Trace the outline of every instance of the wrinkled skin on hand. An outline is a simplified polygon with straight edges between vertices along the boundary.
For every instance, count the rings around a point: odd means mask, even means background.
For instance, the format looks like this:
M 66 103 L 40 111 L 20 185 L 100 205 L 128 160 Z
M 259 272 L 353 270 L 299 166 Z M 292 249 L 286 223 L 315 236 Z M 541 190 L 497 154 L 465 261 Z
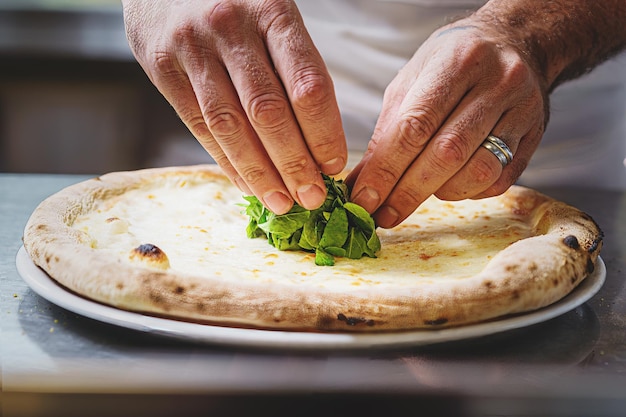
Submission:
M 626 48 L 626 11 L 621 0 L 553 0 L 549 2 L 522 0 L 490 0 L 473 15 L 439 29 L 421 46 L 385 91 L 382 110 L 367 152 L 346 180 L 353 186 L 352 200 L 372 213 L 379 227 L 393 227 L 401 222 L 432 194 L 447 200 L 488 197 L 502 193 L 521 175 L 541 140 L 548 118 L 548 95 L 558 84 L 587 72 L 603 60 Z M 266 207 L 278 214 L 286 213 L 295 201 L 310 210 L 322 204 L 326 194 L 320 173 L 333 174 L 342 171 L 347 159 L 346 145 L 330 76 L 306 29 L 292 0 L 122 0 L 128 38 L 135 56 L 157 88 L 167 98 L 194 135 L 244 193 L 256 195 Z M 480 145 L 490 133 L 501 138 L 515 154 L 511 163 L 503 167 L 496 157 Z
M 391 228 L 401 222 L 432 194 L 447 200 L 488 197 L 502 193 L 521 175 L 540 141 L 548 118 L 548 104 L 546 83 L 519 51 L 491 29 L 469 18 L 438 30 L 426 41 L 386 89 L 382 111 L 366 154 L 347 180 L 353 185 L 353 201 L 373 213 L 378 225 Z M 480 145 L 490 133 L 504 139 L 514 154 L 513 162 L 503 168 L 498 159 Z
M 343 169 L 347 160 L 346 145 L 332 82 L 323 61 L 308 35 L 296 6 L 288 0 L 123 0 L 124 16 L 129 43 L 138 61 L 151 80 L 172 105 L 188 128 L 239 188 L 246 193 L 256 195 L 266 207 L 278 214 L 286 213 L 296 201 L 307 209 L 317 208 L 324 200 L 326 192 L 320 172 L 334 175 Z

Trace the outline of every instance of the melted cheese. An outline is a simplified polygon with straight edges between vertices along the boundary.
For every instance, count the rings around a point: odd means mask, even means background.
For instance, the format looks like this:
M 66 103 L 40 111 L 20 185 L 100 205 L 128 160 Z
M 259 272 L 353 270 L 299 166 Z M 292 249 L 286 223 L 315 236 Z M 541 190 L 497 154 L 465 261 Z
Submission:
M 312 254 L 301 252 L 282 252 L 269 245 L 265 239 L 247 239 L 245 231 L 248 220 L 242 212 L 244 200 L 237 189 L 221 181 L 196 184 L 180 181 L 129 191 L 118 197 L 97 203 L 93 210 L 78 217 L 72 226 L 90 236 L 89 244 L 95 249 L 130 263 L 128 253 L 141 244 L 155 244 L 168 256 L 171 272 L 204 276 L 329 287 L 342 290 L 363 289 L 369 286 L 415 286 L 416 280 L 426 284 L 441 280 L 455 280 L 473 276 L 498 252 L 517 240 L 530 236 L 530 228 L 521 217 L 517 220 L 498 198 L 450 203 L 431 198 L 403 223 L 392 230 L 378 229 L 382 247 L 378 257 L 355 260 L 337 258 L 335 267 L 315 266 Z

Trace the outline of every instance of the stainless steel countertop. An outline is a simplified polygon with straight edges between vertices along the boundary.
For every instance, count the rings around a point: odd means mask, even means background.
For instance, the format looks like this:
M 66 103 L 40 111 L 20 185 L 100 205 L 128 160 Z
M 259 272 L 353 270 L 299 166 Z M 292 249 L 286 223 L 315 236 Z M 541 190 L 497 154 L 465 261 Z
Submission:
M 0 174 L 0 275 L 3 406 L 5 416 L 88 415 L 138 415 L 167 415 L 173 411 L 182 416 L 211 411 L 216 415 L 287 413 L 298 415 L 338 415 L 363 414 L 392 415 L 409 407 L 423 415 L 477 416 L 481 415 L 582 416 L 624 416 L 626 401 L 626 192 L 579 189 L 541 189 L 591 214 L 606 232 L 602 256 L 607 268 L 607 281 L 597 296 L 580 308 L 545 323 L 478 339 L 398 351 L 320 352 L 274 351 L 213 346 L 164 338 L 97 322 L 59 308 L 34 293 L 18 275 L 14 259 L 20 246 L 23 228 L 34 207 L 47 196 L 87 177 L 62 175 Z

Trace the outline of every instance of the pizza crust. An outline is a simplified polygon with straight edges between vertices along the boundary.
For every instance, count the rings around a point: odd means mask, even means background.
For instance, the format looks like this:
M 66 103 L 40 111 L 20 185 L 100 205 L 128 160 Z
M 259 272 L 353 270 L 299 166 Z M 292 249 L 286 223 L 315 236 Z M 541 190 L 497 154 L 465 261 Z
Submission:
M 308 254 L 277 251 L 261 239 L 247 239 L 242 221 L 233 213 L 218 221 L 228 223 L 233 217 L 230 240 L 241 240 L 241 249 L 229 249 L 228 257 L 237 256 L 235 267 L 220 263 L 209 251 L 201 273 L 176 270 L 176 262 L 160 242 L 131 241 L 128 227 L 114 217 L 106 223 L 115 228 L 108 232 L 94 235 L 75 227 L 85 215 L 111 209 L 115 202 L 136 191 L 151 190 L 156 194 L 165 189 L 184 187 L 188 189 L 210 183 L 220 190 L 212 202 L 237 192 L 216 166 L 164 168 L 112 173 L 69 187 L 43 201 L 28 221 L 24 235 L 24 246 L 34 262 L 62 285 L 76 293 L 93 300 L 127 310 L 190 321 L 232 326 L 310 331 L 379 331 L 440 328 L 474 323 L 544 307 L 564 297 L 593 271 L 602 243 L 602 232 L 591 217 L 575 208 L 527 188 L 515 186 L 489 202 L 513 229 L 505 231 L 513 241 L 491 256 L 479 271 L 452 279 L 420 271 L 401 269 L 405 265 L 437 265 L 436 240 L 427 252 L 415 249 L 425 242 L 415 240 L 423 221 L 412 223 L 410 219 L 402 226 L 380 232 L 383 245 L 379 258 L 353 261 L 339 260 L 336 267 L 316 267 Z M 503 234 L 502 230 L 490 229 L 492 213 L 480 213 L 482 220 L 466 219 L 465 240 L 460 236 L 459 251 L 468 251 L 466 241 L 478 246 Z M 427 236 L 437 236 L 438 227 L 450 227 L 445 213 L 455 211 L 459 203 L 433 201 L 431 208 L 432 229 Z M 134 245 L 121 255 L 99 248 L 99 239 L 108 240 L 111 248 L 117 248 L 116 234 Z M 146 260 L 137 255 L 136 247 L 146 244 L 155 245 L 163 254 Z M 243 266 L 252 251 L 249 247 L 273 261 Z M 301 268 L 301 278 L 284 277 L 280 266 L 294 265 Z M 451 252 L 442 266 L 451 271 L 463 269 L 463 262 L 454 268 L 455 253 Z M 169 221 L 158 208 L 143 214 L 162 223 Z M 198 245 L 198 241 L 182 240 L 175 246 Z M 530 236 L 516 236 L 517 230 L 526 230 Z M 207 228 L 214 219 L 208 213 L 205 218 Z M 479 235 L 472 227 L 483 224 Z M 221 242 L 216 236 L 210 236 L 209 242 Z M 422 273 L 413 278 L 409 273 Z

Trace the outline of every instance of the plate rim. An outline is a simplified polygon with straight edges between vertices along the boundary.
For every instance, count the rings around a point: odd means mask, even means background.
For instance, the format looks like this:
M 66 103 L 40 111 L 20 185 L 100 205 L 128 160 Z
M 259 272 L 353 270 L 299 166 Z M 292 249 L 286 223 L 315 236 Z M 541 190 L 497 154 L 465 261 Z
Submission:
M 426 329 L 368 333 L 357 333 L 335 332 L 329 333 L 243 328 L 196 323 L 160 317 L 124 310 L 88 299 L 71 292 L 60 285 L 43 270 L 35 265 L 22 245 L 16 254 L 16 266 L 19 274 L 32 291 L 48 301 L 71 312 L 102 322 L 130 329 L 172 338 L 217 345 L 279 349 L 350 349 L 393 348 L 414 347 L 470 339 L 530 326 L 555 318 L 568 312 L 585 303 L 598 293 L 606 279 L 606 267 L 602 258 L 598 256 L 595 269 L 577 287 L 564 297 L 552 304 L 534 311 L 464 326 L 440 329 Z

